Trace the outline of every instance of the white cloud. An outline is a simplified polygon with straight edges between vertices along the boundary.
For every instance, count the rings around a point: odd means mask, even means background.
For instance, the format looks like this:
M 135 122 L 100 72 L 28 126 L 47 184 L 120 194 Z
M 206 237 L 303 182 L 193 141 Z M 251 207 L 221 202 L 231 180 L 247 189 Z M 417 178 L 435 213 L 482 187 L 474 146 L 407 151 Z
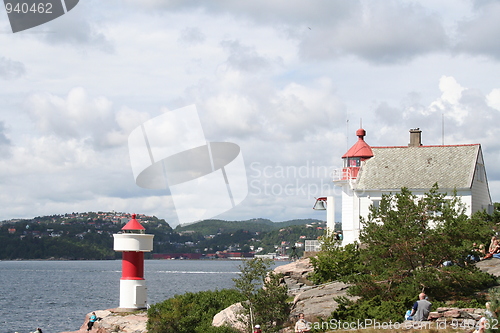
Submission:
M 106 52 L 114 52 L 114 46 L 106 36 L 103 30 L 101 22 L 98 23 L 89 21 L 89 14 L 93 13 L 97 8 L 94 4 L 84 1 L 80 1 L 71 11 L 60 17 L 43 25 L 36 27 L 34 31 L 44 31 L 40 35 L 46 43 L 53 44 L 71 45 L 81 49 L 95 49 Z
M 439 82 L 439 87 L 442 95 L 426 106 L 418 103 L 416 107 L 408 106 L 402 108 L 402 112 L 398 118 L 399 108 L 382 103 L 377 111 L 382 116 L 376 119 L 380 127 L 384 129 L 384 135 L 379 135 L 379 139 L 383 140 L 383 144 L 394 145 L 394 134 L 399 136 L 404 144 L 407 139 L 407 132 L 402 133 L 401 128 L 408 129 L 418 127 L 423 131 L 422 138 L 424 144 L 442 144 L 442 129 L 444 121 L 444 144 L 458 144 L 481 143 L 485 154 L 486 166 L 490 180 L 498 179 L 500 174 L 494 166 L 500 163 L 498 152 L 500 151 L 500 144 L 498 140 L 498 130 L 493 124 L 500 122 L 500 113 L 489 104 L 496 98 L 497 88 L 487 96 L 477 89 L 465 88 L 452 76 L 442 76 Z M 387 121 L 388 118 L 399 119 L 391 122 Z M 388 139 L 387 134 L 391 135 Z
M 278 92 L 272 103 L 273 112 L 269 114 L 269 120 L 270 134 L 278 132 L 283 136 L 291 139 L 295 141 L 302 140 L 304 137 L 321 129 L 327 129 L 332 130 L 338 127 L 340 118 L 344 115 L 344 107 L 342 102 L 336 96 L 330 80 L 326 79 L 320 79 L 315 85 L 308 87 L 294 83 L 287 85 L 282 91 Z
M 298 0 L 278 0 L 274 1 L 256 0 L 251 2 L 224 0 L 217 0 L 208 2 L 204 1 L 185 1 L 139 0 L 127 0 L 128 3 L 132 4 L 141 9 L 150 11 L 163 10 L 172 12 L 191 11 L 201 11 L 206 12 L 214 16 L 225 15 L 233 15 L 239 18 L 245 18 L 263 24 L 287 24 L 298 25 L 306 23 L 311 25 L 316 22 L 323 23 L 333 22 L 337 19 L 355 12 L 359 5 L 359 1 L 351 1 L 333 0 L 326 2 L 319 0 L 313 0 L 306 2 Z
M 25 75 L 26 71 L 24 64 L 18 61 L 11 60 L 4 57 L 0 57 L 0 78 L 8 80 L 15 79 Z
M 206 35 L 197 27 L 185 27 L 181 32 L 179 38 L 179 42 L 187 44 L 198 44 L 203 43 L 206 39 Z
M 0 121 L 0 160 L 5 159 L 9 157 L 11 153 L 11 141 L 7 135 L 6 132 L 7 132 L 5 124 L 3 121 Z
M 37 127 L 42 133 L 49 134 L 64 138 L 70 138 L 93 137 L 94 139 L 102 137 L 102 131 L 111 125 L 112 114 L 111 110 L 112 106 L 111 102 L 102 97 L 89 100 L 88 96 L 83 88 L 72 88 L 65 99 L 58 96 L 47 93 L 40 93 L 32 95 L 27 102 L 27 111 L 34 121 Z
M 498 87 L 497 89 L 493 89 L 487 96 L 487 102 L 488 106 L 497 110 L 500 111 L 500 90 Z
M 66 15 L 47 24 L 20 34 L 1 34 L 0 80 L 4 83 L 0 92 L 0 194 L 3 209 L 0 219 L 87 210 L 129 210 L 156 215 L 174 223 L 176 218 L 168 192 L 145 190 L 135 186 L 127 149 L 127 138 L 131 130 L 166 110 L 196 104 L 207 140 L 233 142 L 239 145 L 247 167 L 256 162 L 263 168 L 312 166 L 340 167 L 342 154 L 357 140 L 354 134 L 361 117 L 367 133 L 366 141 L 373 145 L 407 145 L 409 128 L 421 127 L 424 144 L 440 144 L 443 114 L 445 143 L 482 143 L 491 187 L 497 186 L 500 174 L 493 166 L 500 163 L 497 124 L 499 120 L 500 96 L 497 73 L 498 60 L 496 46 L 498 3 L 490 1 L 397 1 L 393 0 L 315 1 L 143 1 L 83 1 Z M 275 220 L 313 216 L 311 197 L 301 192 L 305 185 L 331 184 L 329 177 L 272 177 L 259 178 L 261 194 L 253 193 L 240 205 L 223 216 L 238 219 L 265 217 Z M 291 187 L 293 194 L 264 193 L 264 179 L 277 190 Z M 0 16 L 0 26 L 9 27 L 5 16 Z M 492 190 L 493 200 L 498 201 L 498 190 Z
M 270 68 L 273 61 L 264 57 L 259 55 L 254 48 L 242 45 L 239 41 L 229 40 L 224 40 L 221 44 L 224 49 L 228 51 L 229 55 L 227 62 L 229 67 L 237 70 L 246 71 L 251 73 L 255 73 L 261 71 L 265 71 Z M 278 63 L 281 61 L 278 59 L 274 61 Z
M 465 89 L 459 85 L 453 77 L 442 76 L 439 83 L 439 87 L 442 93 L 441 97 L 436 101 L 431 104 L 428 112 L 434 113 L 435 112 L 440 112 L 444 114 L 458 122 L 459 124 L 463 124 L 468 112 L 463 106 L 460 101 L 462 94 Z
M 448 45 L 448 38 L 437 14 L 416 3 L 406 3 L 399 1 L 377 1 L 373 2 L 359 1 L 271 1 L 236 2 L 223 0 L 207 2 L 163 1 L 145 1 L 128 0 L 144 10 L 164 10 L 171 13 L 193 10 L 198 10 L 216 17 L 232 15 L 249 25 L 268 25 L 285 32 L 287 36 L 298 41 L 300 53 L 304 58 L 325 60 L 336 56 L 355 55 L 373 63 L 388 63 L 408 61 L 417 56 L 433 52 L 444 51 Z
M 371 62 L 378 63 L 389 63 L 406 61 L 421 55 L 446 49 L 447 37 L 443 27 L 437 17 L 428 13 L 417 4 L 405 5 L 395 1 L 363 3 L 359 8 L 357 13 L 339 22 L 334 26 L 326 26 L 318 27 L 305 33 L 300 45 L 300 53 L 305 57 L 316 59 L 326 59 L 339 56 L 354 55 Z
M 455 48 L 457 52 L 462 52 L 474 55 L 485 55 L 496 59 L 500 59 L 500 46 L 495 41 L 500 30 L 500 24 L 498 17 L 500 14 L 500 3 L 491 1 L 485 1 L 476 7 L 476 11 L 474 16 L 465 18 L 458 23 L 458 29 L 459 34 L 457 44 Z
M 31 95 L 26 104 L 26 109 L 38 130 L 45 135 L 49 135 L 65 139 L 75 139 L 88 142 L 98 149 L 124 144 L 130 131 L 144 120 L 150 117 L 146 114 L 138 112 L 126 107 L 114 112 L 112 102 L 104 97 L 89 97 L 84 88 L 78 87 L 70 90 L 65 98 L 48 93 L 39 93 Z

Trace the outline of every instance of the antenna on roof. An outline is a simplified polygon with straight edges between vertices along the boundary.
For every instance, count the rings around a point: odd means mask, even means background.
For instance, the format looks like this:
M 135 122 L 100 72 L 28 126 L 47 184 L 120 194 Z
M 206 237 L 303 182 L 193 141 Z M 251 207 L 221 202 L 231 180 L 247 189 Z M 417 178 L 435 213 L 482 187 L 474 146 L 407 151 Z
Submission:
M 349 115 L 347 109 L 346 112 L 346 151 L 348 150 L 349 146 L 349 139 L 348 141 L 349 135 Z

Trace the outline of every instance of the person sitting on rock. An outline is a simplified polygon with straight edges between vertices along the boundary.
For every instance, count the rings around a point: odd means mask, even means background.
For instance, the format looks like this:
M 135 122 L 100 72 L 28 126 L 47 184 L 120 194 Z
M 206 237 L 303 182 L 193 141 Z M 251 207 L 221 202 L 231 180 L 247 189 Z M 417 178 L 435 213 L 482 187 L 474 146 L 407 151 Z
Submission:
M 485 333 L 486 331 L 486 326 L 487 320 L 485 316 L 481 315 L 480 314 L 480 318 L 477 323 L 477 327 L 475 331 L 473 332 L 481 333 Z
M 485 256 L 483 259 L 488 259 L 492 257 L 493 257 L 494 254 L 496 254 L 500 253 L 500 241 L 494 236 L 493 235 L 489 249 L 489 251 Z
M 492 236 L 488 250 L 488 252 L 492 252 L 498 244 L 498 240 L 496 236 Z
M 467 266 L 468 262 L 477 262 L 481 260 L 481 258 L 485 256 L 484 250 L 484 246 L 482 243 L 479 247 L 474 241 L 471 252 L 467 257 L 467 259 L 465 263 Z M 482 245 L 482 249 L 481 251 L 481 247 Z
M 496 317 L 496 314 L 492 311 L 491 306 L 491 302 L 486 302 L 485 305 L 485 317 L 488 319 L 492 319 Z
M 297 333 L 310 332 L 310 323 L 309 323 L 304 319 L 305 317 L 304 313 L 299 313 L 299 320 L 296 322 L 294 331 Z
M 419 300 L 415 302 L 412 309 L 411 316 L 412 316 L 414 321 L 424 321 L 428 320 L 428 317 L 431 309 L 432 303 L 428 301 L 427 297 L 425 293 L 420 293 L 419 296 Z
M 87 325 L 87 331 L 90 331 L 92 328 L 94 324 L 97 321 L 97 317 L 95 313 L 96 312 L 92 312 L 92 314 L 89 319 L 89 321 Z

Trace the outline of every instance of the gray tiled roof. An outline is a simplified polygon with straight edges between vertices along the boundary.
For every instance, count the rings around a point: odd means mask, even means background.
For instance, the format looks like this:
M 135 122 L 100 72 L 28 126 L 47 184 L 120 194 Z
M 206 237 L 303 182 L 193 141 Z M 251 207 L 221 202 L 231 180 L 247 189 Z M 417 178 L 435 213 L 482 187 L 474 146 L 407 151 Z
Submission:
M 365 190 L 374 189 L 398 189 L 405 187 L 412 189 L 430 189 L 436 181 L 439 187 L 445 189 L 471 188 L 477 156 L 480 148 L 479 144 L 473 145 L 440 146 L 402 147 L 372 147 L 374 157 L 368 159 L 362 167 L 359 174 L 356 188 Z

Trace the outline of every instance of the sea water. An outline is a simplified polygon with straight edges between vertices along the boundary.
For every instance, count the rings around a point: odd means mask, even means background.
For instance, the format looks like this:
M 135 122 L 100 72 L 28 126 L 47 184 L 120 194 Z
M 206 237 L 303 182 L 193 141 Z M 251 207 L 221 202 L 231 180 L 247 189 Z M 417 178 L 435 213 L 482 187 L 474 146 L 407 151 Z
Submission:
M 53 333 L 78 330 L 83 323 L 87 313 L 94 311 L 115 308 L 119 306 L 119 283 L 121 275 L 121 260 L 111 261 L 0 261 L 0 333 L 29 333 L 39 327 L 46 333 Z M 148 289 L 148 303 L 153 304 L 182 293 L 230 288 L 234 286 L 233 278 L 238 277 L 240 261 L 228 260 L 145 260 L 145 277 Z M 280 262 L 276 265 L 284 264 L 287 262 Z

